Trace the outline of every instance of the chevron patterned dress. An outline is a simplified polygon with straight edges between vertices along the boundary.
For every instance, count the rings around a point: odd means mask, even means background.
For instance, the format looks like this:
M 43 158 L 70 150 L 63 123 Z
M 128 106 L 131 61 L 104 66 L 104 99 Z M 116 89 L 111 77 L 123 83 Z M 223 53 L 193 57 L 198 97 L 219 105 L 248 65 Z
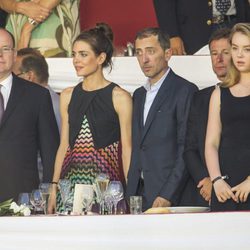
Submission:
M 110 180 L 122 180 L 121 174 L 121 170 L 119 167 L 121 159 L 119 159 L 119 140 L 115 141 L 112 143 L 102 148 L 96 148 L 95 145 L 93 135 L 91 131 L 89 120 L 87 115 L 85 114 L 82 121 L 80 130 L 74 142 L 73 148 L 69 146 L 65 156 L 63 164 L 60 179 L 70 179 L 72 184 L 72 188 L 76 184 L 92 184 L 97 174 L 101 173 L 105 173 L 109 175 Z M 57 199 L 57 211 L 62 213 L 63 205 L 61 199 L 60 192 L 58 192 Z M 95 114 L 99 110 L 95 108 Z M 98 99 L 98 94 L 94 99 Z M 98 106 L 104 106 L 102 104 Z M 110 110 L 106 111 L 110 113 Z M 93 110 L 90 111 L 93 113 Z M 111 91 L 112 94 L 112 88 Z

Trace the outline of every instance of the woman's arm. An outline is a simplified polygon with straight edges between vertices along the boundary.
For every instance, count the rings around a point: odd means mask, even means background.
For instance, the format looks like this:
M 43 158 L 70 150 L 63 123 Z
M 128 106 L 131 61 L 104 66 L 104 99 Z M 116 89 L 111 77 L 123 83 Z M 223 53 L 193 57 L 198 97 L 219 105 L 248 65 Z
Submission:
M 124 90 L 118 87 L 116 87 L 113 92 L 113 100 L 114 106 L 119 118 L 121 135 L 122 152 L 122 156 L 123 168 L 125 179 L 127 182 L 127 176 L 130 164 L 131 156 L 131 152 L 132 148 L 131 143 L 132 111 L 132 99 L 130 94 Z
M 73 88 L 67 88 L 61 93 L 60 100 L 61 125 L 61 135 L 60 144 L 57 153 L 55 161 L 54 172 L 52 182 L 57 183 L 59 182 L 63 162 L 69 143 L 69 134 L 68 113 L 68 105 L 70 101 L 72 93 Z M 56 207 L 56 196 L 57 186 L 56 184 L 52 184 L 52 192 L 50 196 L 48 207 L 48 213 L 51 213 L 50 214 L 54 212 Z
M 219 156 L 218 151 L 220 143 L 221 133 L 222 128 L 221 124 L 220 113 L 220 88 L 216 88 L 213 92 L 211 96 L 209 107 L 209 113 L 208 120 L 206 137 L 205 144 L 205 156 L 206 162 L 210 176 L 211 180 L 213 180 L 217 177 L 222 175 L 221 174 L 219 163 Z M 219 179 L 213 184 L 215 192 L 217 197 L 220 202 L 224 202 L 228 199 L 234 199 L 236 202 L 237 200 L 235 196 L 231 190 L 231 188 L 223 179 Z
M 50 13 L 50 9 L 44 4 L 45 5 L 41 5 L 35 1 L 30 1 L 28 2 L 24 1 L 20 2 L 16 2 L 16 0 L 0 0 L 0 8 L 4 10 L 9 13 L 19 13 L 28 16 L 28 17 L 33 19 L 37 22 L 41 22 L 42 21 L 48 17 Z
M 38 23 L 33 23 L 32 24 L 33 20 L 29 20 L 23 25 L 19 40 L 17 46 L 18 51 L 20 49 L 29 47 L 30 40 L 31 38 L 32 32 L 35 28 L 37 24 Z M 37 4 L 38 2 L 40 6 L 44 7 L 50 11 L 55 7 L 62 1 L 60 0 L 39 0 L 41 1 L 36 0 Z M 39 18 L 41 18 L 41 20 L 40 22 L 44 21 L 45 18 L 40 14 Z M 29 3 L 28 1 L 27 3 Z
M 40 6 L 44 7 L 50 10 L 50 11 L 58 5 L 61 1 L 62 0 L 39 0 L 39 1 L 37 0 Z

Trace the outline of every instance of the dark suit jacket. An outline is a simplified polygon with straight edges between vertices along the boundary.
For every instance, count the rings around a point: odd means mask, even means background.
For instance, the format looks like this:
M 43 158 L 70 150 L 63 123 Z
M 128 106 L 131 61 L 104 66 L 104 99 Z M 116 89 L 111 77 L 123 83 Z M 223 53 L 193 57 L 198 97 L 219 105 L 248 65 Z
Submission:
M 158 195 L 169 200 L 174 203 L 177 198 L 179 188 L 185 176 L 185 168 L 182 156 L 184 148 L 186 125 L 190 102 L 193 94 L 197 89 L 195 85 L 177 75 L 171 70 L 164 81 L 155 98 L 148 114 L 145 126 L 143 124 L 143 114 L 146 91 L 144 86 L 136 90 L 133 97 L 133 109 L 132 154 L 131 163 L 128 176 L 127 197 L 137 194 L 137 189 L 142 170 L 144 177 L 144 209 L 151 207 L 153 202 Z
M 192 102 L 190 109 L 187 126 L 187 130 L 184 154 L 184 161 L 189 173 L 189 178 L 182 194 L 181 199 L 179 205 L 186 206 L 208 206 L 208 202 L 206 202 L 200 194 L 197 188 L 199 181 L 206 177 L 210 177 L 209 176 L 205 161 L 205 156 L 204 152 L 205 148 L 205 142 L 207 125 L 209 105 L 210 97 L 215 88 L 216 87 L 212 86 L 201 90 L 195 93 Z
M 59 142 L 59 134 L 52 106 L 50 95 L 48 90 L 36 84 L 24 80 L 13 75 L 13 81 L 10 95 L 0 128 L 0 201 L 12 198 L 16 199 L 20 192 L 31 192 L 33 188 L 38 188 L 39 181 L 37 163 L 37 158 L 38 150 L 40 150 L 42 160 L 44 168 L 43 171 L 43 182 L 50 182 L 52 177 L 55 157 Z
M 157 18 L 158 22 L 160 28 L 167 33 L 172 37 L 178 36 L 182 38 L 187 53 L 191 55 L 207 44 L 212 32 L 212 25 L 208 25 L 207 21 L 212 19 L 212 5 L 207 4 L 213 0 L 154 0 L 154 5 Z M 249 16 L 250 9 L 249 5 L 248 0 L 235 0 L 237 15 L 237 22 L 250 22 L 250 14 Z

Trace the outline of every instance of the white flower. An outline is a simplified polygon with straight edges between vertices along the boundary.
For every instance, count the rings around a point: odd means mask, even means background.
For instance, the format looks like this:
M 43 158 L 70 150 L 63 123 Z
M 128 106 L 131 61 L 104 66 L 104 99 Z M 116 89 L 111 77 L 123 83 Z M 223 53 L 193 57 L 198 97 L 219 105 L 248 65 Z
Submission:
M 21 211 L 21 213 L 25 216 L 29 216 L 31 213 L 30 209 L 26 206 L 22 206 L 24 207 Z
M 12 202 L 10 206 L 10 210 L 11 208 L 15 214 L 19 212 L 20 212 L 20 207 L 14 202 Z
M 15 215 L 16 214 L 17 214 L 25 216 L 29 216 L 31 213 L 30 208 L 24 205 L 22 205 L 18 206 L 15 202 L 12 202 L 10 206 L 10 209 L 12 209 Z

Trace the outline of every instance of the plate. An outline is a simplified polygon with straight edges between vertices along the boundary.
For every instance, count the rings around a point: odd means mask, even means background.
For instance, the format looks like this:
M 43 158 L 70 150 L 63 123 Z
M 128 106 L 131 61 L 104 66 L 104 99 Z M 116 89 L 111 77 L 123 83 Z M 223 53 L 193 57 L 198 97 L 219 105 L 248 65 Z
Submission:
M 170 207 L 168 208 L 171 213 L 196 213 L 209 212 L 210 210 L 210 208 L 208 207 L 193 207 L 189 206 L 191 207 L 185 206 L 187 207 L 183 207 L 179 206 L 181 207 Z
M 156 207 L 150 208 L 143 213 L 148 214 L 159 214 L 176 213 L 196 213 L 209 212 L 210 210 L 210 208 L 208 207 L 196 207 L 186 206 L 184 207 L 180 206 L 178 207 Z

